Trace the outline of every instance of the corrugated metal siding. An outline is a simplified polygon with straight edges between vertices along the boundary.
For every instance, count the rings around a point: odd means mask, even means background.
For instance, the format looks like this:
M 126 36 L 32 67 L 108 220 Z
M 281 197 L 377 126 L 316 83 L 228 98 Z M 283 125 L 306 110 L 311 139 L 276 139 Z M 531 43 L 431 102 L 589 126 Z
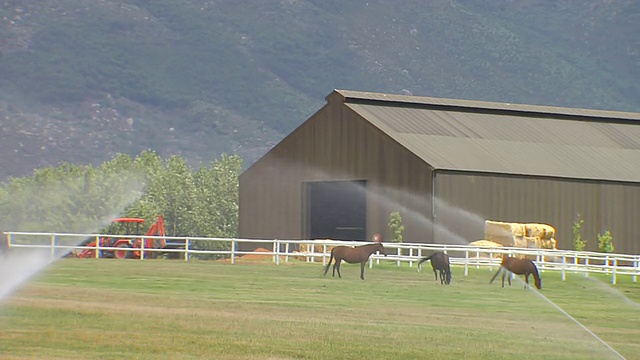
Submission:
M 327 105 L 243 173 L 240 178 L 240 238 L 276 238 L 303 239 L 308 237 L 306 206 L 303 188 L 306 181 L 352 180 L 367 180 L 367 237 L 380 232 L 385 240 L 390 238 L 388 224 L 391 211 L 400 210 L 405 227 L 405 239 L 414 239 L 418 241 L 431 241 L 431 207 L 430 203 L 431 181 L 431 168 L 420 159 L 351 110 L 338 103 Z
M 452 238 L 442 228 L 459 235 L 463 240 L 472 241 L 484 238 L 484 219 L 512 222 L 536 222 L 552 224 L 557 230 L 558 247 L 562 249 L 573 249 L 573 225 L 579 216 L 584 220 L 583 237 L 588 240 L 588 250 L 597 251 L 597 234 L 603 234 L 607 230 L 611 231 L 617 251 L 634 254 L 640 253 L 640 223 L 635 218 L 640 212 L 640 186 L 544 179 L 478 175 L 457 173 L 436 173 L 436 216 L 437 222 L 436 241 L 442 243 L 451 243 Z
M 479 172 L 552 176 L 582 179 L 593 179 L 632 182 L 640 181 L 640 124 L 584 122 L 575 120 L 544 118 L 534 118 L 525 116 L 480 114 L 474 113 L 361 104 L 345 104 L 351 108 L 436 169 L 459 170 Z

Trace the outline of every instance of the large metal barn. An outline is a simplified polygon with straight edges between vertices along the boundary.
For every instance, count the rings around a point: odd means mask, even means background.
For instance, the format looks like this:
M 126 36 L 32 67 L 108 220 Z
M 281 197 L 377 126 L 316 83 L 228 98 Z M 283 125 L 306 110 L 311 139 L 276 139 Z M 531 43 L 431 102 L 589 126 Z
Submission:
M 390 240 L 389 214 L 399 210 L 405 228 L 403 241 L 461 244 L 484 238 L 484 219 L 513 222 L 535 222 L 551 224 L 557 228 L 558 249 L 572 249 L 572 226 L 579 219 L 584 220 L 582 237 L 588 240 L 587 250 L 597 250 L 597 235 L 610 230 L 617 253 L 640 254 L 640 185 L 640 114 L 632 113 L 495 103 L 336 90 L 327 96 L 325 105 L 240 175 L 240 238 L 317 239 L 370 240 L 374 234 L 381 234 L 384 242 Z

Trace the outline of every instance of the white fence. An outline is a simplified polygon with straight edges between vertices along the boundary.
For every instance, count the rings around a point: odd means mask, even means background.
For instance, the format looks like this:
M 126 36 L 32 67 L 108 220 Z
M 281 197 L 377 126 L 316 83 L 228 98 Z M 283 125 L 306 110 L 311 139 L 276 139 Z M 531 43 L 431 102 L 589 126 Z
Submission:
M 493 248 L 457 245 L 411 243 L 383 243 L 388 255 L 373 254 L 368 262 L 371 268 L 381 260 L 396 262 L 399 267 L 404 263 L 411 267 L 424 256 L 428 255 L 435 251 L 443 251 L 449 255 L 452 265 L 462 266 L 467 277 L 469 267 L 486 267 L 491 268 L 499 266 L 501 260 L 498 255 L 524 255 L 534 258 L 538 269 L 543 272 L 549 270 L 562 272 L 562 279 L 566 280 L 567 273 L 583 273 L 585 277 L 590 273 L 603 273 L 611 275 L 611 283 L 616 284 L 618 275 L 630 275 L 634 284 L 640 272 L 640 255 L 610 254 L 591 252 L 513 248 Z M 258 254 L 269 256 L 277 264 L 295 259 L 302 259 L 308 262 L 322 261 L 325 266 L 332 246 L 341 245 L 357 246 L 364 243 L 327 240 L 231 239 L 224 238 L 164 237 L 170 243 L 179 243 L 184 245 L 176 248 L 154 249 L 137 248 L 124 250 L 141 252 L 139 257 L 142 261 L 152 253 L 174 254 L 188 262 L 193 256 L 210 255 L 228 258 L 233 265 L 240 256 L 257 253 L 253 251 L 238 250 L 261 247 L 267 250 Z M 107 235 L 95 234 L 42 233 L 13 232 L 5 232 L 11 249 L 47 249 L 54 259 L 70 252 L 77 252 L 86 249 L 95 250 L 95 257 L 100 257 L 101 250 L 117 250 L 112 247 L 90 247 L 77 245 L 87 239 L 97 239 Z M 205 250 L 194 248 L 193 241 L 222 242 L 221 246 L 224 250 Z M 160 238 L 148 236 L 144 238 Z

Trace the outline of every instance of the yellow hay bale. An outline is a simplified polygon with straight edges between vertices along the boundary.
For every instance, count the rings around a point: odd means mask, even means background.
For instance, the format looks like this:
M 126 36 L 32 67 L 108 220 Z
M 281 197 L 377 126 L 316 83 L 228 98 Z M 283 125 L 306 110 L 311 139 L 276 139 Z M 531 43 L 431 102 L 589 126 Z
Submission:
M 503 247 L 503 245 L 499 244 L 499 243 L 488 240 L 478 240 L 470 243 L 468 245 L 472 246 L 483 247 Z
M 529 224 L 525 224 L 526 230 L 526 236 L 533 237 L 537 237 L 541 239 L 550 239 L 555 237 L 556 230 L 553 226 L 546 224 L 539 224 L 531 223 Z
M 536 248 L 557 250 L 557 243 L 556 239 L 553 238 L 549 239 L 541 239 L 537 238 L 537 244 Z
M 486 240 L 479 240 L 469 243 L 470 246 L 484 247 L 493 248 L 500 248 L 504 246 L 502 244 L 492 241 L 488 240 L 484 239 Z M 484 253 L 478 253 L 475 255 L 484 258 L 489 258 L 489 255 Z M 502 254 L 491 254 L 491 258 L 502 258 Z
M 556 241 L 554 238 L 556 230 L 553 226 L 547 224 L 529 223 L 516 223 L 485 220 L 485 239 L 505 246 L 531 248 L 556 249 Z
M 529 247 L 529 243 L 530 243 L 526 237 L 522 236 L 517 236 L 515 237 L 514 238 L 514 242 L 512 246 L 515 247 L 525 248 Z
M 513 235 L 517 237 L 522 237 L 526 235 L 526 230 L 527 232 L 526 226 L 525 224 L 517 223 L 510 223 Z
M 498 243 L 504 246 L 516 246 L 516 237 L 523 236 L 524 230 L 522 224 L 502 222 L 487 220 L 485 222 L 485 239 L 491 241 Z

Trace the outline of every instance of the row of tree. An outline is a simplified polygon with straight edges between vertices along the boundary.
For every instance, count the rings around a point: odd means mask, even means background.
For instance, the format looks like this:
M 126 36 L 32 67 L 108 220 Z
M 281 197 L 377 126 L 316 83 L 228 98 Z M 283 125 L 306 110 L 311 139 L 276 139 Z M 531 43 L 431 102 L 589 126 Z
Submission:
M 238 179 L 242 166 L 242 159 L 236 155 L 224 155 L 207 166 L 193 170 L 180 155 L 162 159 L 154 151 L 145 151 L 136 157 L 120 154 L 98 167 L 65 163 L 59 166 L 36 169 L 31 177 L 11 178 L 8 182 L 0 184 L 0 230 L 78 233 L 103 233 L 112 218 L 122 216 L 144 218 L 148 228 L 160 213 L 164 216 L 168 236 L 238 237 Z

